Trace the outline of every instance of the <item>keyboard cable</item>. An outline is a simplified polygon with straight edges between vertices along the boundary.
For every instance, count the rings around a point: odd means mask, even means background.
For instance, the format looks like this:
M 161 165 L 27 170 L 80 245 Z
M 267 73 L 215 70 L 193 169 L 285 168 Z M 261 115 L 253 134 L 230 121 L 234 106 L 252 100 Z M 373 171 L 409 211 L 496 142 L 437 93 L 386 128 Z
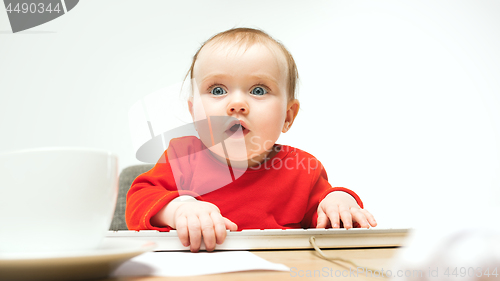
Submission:
M 353 265 L 357 269 L 361 268 L 365 271 L 369 271 L 374 272 L 379 270 L 374 269 L 365 267 L 361 267 L 352 261 L 338 257 L 332 257 L 325 255 L 323 251 L 318 247 L 315 240 L 315 236 L 311 236 L 309 239 L 310 244 L 311 244 L 317 253 L 320 257 L 326 260 L 334 263 L 345 268 L 347 268 L 347 266 L 337 262 L 344 262 Z M 387 276 L 383 275 L 382 274 L 383 277 L 388 278 Z

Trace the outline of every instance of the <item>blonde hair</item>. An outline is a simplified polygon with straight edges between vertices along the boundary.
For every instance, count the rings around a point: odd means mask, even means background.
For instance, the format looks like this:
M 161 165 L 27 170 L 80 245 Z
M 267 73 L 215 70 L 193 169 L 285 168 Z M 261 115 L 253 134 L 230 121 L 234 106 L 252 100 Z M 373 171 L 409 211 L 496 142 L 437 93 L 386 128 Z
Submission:
M 218 43 L 223 43 L 234 42 L 236 46 L 243 46 L 247 48 L 252 46 L 257 43 L 259 43 L 272 48 L 274 46 L 280 51 L 281 51 L 285 59 L 287 68 L 287 87 L 288 101 L 296 99 L 296 91 L 298 79 L 298 71 L 294 60 L 292 56 L 284 46 L 283 44 L 273 38 L 262 30 L 250 28 L 233 28 L 217 34 L 213 36 L 202 44 L 194 56 L 190 68 L 185 77 L 185 80 L 189 75 L 192 81 L 193 75 L 193 70 L 200 51 L 209 43 L 213 44 Z

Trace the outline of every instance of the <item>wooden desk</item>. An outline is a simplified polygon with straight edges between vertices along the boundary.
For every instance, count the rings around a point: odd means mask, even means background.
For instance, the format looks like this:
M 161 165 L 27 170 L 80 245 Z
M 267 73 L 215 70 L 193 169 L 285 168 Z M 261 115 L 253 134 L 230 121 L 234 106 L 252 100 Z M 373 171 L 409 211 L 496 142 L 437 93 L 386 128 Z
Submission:
M 208 275 L 184 277 L 144 277 L 114 278 L 102 280 L 103 281 L 148 281 L 171 280 L 198 280 L 202 281 L 207 280 L 215 281 L 234 280 L 262 281 L 273 280 L 327 280 L 335 278 L 343 278 L 340 280 L 388 280 L 385 278 L 365 277 L 365 272 L 361 273 L 356 277 L 354 273 L 356 269 L 348 264 L 344 267 L 332 262 L 323 259 L 316 255 L 315 250 L 279 250 L 275 251 L 250 251 L 253 253 L 271 262 L 284 264 L 292 269 L 290 272 L 271 271 L 250 271 Z M 339 257 L 350 260 L 362 267 L 366 267 L 384 271 L 390 268 L 392 258 L 398 250 L 397 248 L 377 248 L 373 249 L 326 250 L 325 255 Z M 349 267 L 353 269 L 353 273 L 349 273 Z M 309 273 L 312 277 L 305 277 Z M 345 275 L 338 277 L 341 274 Z

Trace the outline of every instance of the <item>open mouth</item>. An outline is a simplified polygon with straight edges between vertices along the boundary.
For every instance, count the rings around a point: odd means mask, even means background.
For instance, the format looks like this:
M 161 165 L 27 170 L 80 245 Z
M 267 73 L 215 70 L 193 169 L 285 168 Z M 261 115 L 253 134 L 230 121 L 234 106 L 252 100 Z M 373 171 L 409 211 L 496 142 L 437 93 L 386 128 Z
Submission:
M 235 121 L 230 124 L 228 129 L 226 131 L 231 138 L 238 138 L 246 136 L 249 132 L 250 131 L 249 129 L 245 127 L 244 122 L 243 124 L 238 122 L 239 121 Z
M 242 130 L 245 130 L 245 127 L 240 124 L 236 124 L 234 125 L 230 128 L 229 129 L 230 131 L 235 132 L 240 128 L 242 128 Z

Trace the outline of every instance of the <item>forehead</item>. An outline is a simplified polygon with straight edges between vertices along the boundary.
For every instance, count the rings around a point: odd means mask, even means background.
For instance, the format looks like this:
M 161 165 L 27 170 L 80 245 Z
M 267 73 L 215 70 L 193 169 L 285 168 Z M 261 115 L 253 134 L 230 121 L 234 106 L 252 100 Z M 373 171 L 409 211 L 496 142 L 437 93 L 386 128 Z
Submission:
M 258 72 L 264 72 L 264 74 L 273 75 L 278 82 L 285 83 L 286 79 L 287 67 L 285 55 L 279 47 L 272 44 L 254 43 L 239 44 L 236 42 L 209 42 L 201 49 L 197 57 L 193 70 L 193 76 L 194 78 L 203 80 L 205 76 L 218 72 L 225 72 L 229 71 L 233 73 Z

